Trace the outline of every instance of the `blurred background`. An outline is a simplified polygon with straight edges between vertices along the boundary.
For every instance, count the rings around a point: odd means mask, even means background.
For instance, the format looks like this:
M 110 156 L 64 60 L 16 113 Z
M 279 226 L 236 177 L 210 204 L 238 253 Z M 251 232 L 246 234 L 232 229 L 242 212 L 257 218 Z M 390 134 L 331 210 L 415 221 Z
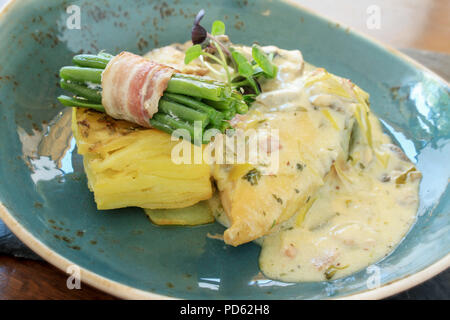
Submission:
M 367 34 L 396 48 L 410 48 L 433 51 L 450 54 L 450 0 L 327 0 L 286 0 L 284 1 L 296 2 L 305 7 L 352 28 Z M 1 7 L 9 0 L 0 0 Z M 379 16 L 379 26 L 374 22 Z
M 450 0 L 444 0 L 321 0 L 294 0 L 298 3 L 315 11 L 373 37 L 397 48 L 411 48 L 434 51 L 450 54 Z M 379 10 L 380 26 L 375 26 L 373 22 L 377 15 Z

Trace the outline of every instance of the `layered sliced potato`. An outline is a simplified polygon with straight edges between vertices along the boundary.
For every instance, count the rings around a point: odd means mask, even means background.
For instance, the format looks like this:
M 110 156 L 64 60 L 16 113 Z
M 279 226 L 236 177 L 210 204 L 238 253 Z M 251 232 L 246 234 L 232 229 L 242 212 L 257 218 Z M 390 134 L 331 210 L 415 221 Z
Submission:
M 163 132 L 152 129 L 146 129 L 125 121 L 116 120 L 102 113 L 87 109 L 73 108 L 72 123 L 72 128 L 77 144 L 79 154 L 83 155 L 84 167 L 87 175 L 89 188 L 93 192 L 98 209 L 110 209 L 134 206 L 143 208 L 156 209 L 184 208 L 195 204 L 212 196 L 212 187 L 210 179 L 210 167 L 206 164 L 177 164 L 171 160 L 172 150 L 176 144 L 186 143 L 194 155 L 194 148 L 199 148 L 186 141 L 171 141 L 171 136 Z

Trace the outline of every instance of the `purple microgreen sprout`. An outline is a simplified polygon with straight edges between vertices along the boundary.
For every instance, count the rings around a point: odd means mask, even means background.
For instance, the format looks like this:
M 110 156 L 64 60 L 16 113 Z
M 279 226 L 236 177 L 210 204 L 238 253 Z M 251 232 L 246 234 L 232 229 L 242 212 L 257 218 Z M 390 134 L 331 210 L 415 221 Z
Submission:
M 191 35 L 191 39 L 194 45 L 200 44 L 204 42 L 206 40 L 207 36 L 207 32 L 205 28 L 204 28 L 199 24 L 201 20 L 204 16 L 206 12 L 202 9 L 203 10 L 200 10 L 196 17 L 192 28 Z

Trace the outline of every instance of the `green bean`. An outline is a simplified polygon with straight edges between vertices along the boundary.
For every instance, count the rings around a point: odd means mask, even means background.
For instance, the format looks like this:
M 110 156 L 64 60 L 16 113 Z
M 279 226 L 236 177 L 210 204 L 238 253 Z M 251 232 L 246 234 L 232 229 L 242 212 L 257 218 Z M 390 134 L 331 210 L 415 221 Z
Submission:
M 208 114 L 197 111 L 178 103 L 162 98 L 159 102 L 158 108 L 159 112 L 163 112 L 164 113 L 188 122 L 193 123 L 196 121 L 201 121 L 204 128 L 209 122 Z
M 202 141 L 202 136 L 203 130 L 200 128 L 196 130 L 194 130 L 194 126 L 188 123 L 175 118 L 167 114 L 160 113 L 156 113 L 150 121 L 151 122 L 149 123 L 153 125 L 155 119 L 156 121 L 161 124 L 166 125 L 172 128 L 177 129 L 183 129 L 188 131 L 190 135 L 191 141 L 191 142 Z
M 98 56 L 102 57 L 106 59 L 110 60 L 115 56 L 113 55 L 112 55 L 106 52 L 102 51 L 100 52 L 99 52 Z
M 169 93 L 164 93 L 163 99 L 168 99 L 176 102 L 196 110 L 204 113 L 208 115 L 211 123 L 214 125 L 219 125 L 223 119 L 223 114 L 214 109 L 213 107 L 209 106 L 202 102 L 184 95 L 175 94 Z
M 217 85 L 223 87 L 225 87 L 225 83 L 215 80 L 198 76 L 190 74 L 176 73 L 173 76 L 173 77 L 178 78 L 188 79 L 201 82 L 206 83 Z
M 229 98 L 231 92 L 229 88 L 224 87 L 209 83 L 180 77 L 172 77 L 167 86 L 166 92 L 171 93 L 188 95 L 194 97 L 216 101 L 220 101 Z
M 60 83 L 60 87 L 73 93 L 77 96 L 79 96 L 83 97 L 92 102 L 99 103 L 103 102 L 102 101 L 101 91 L 89 88 L 87 86 L 70 81 L 70 82 L 63 79 L 61 79 Z
M 223 112 L 224 116 L 224 119 L 229 120 L 231 120 L 236 114 L 236 108 L 234 105 L 233 107 L 228 110 L 227 110 Z
M 248 112 L 248 105 L 243 101 L 238 101 L 235 106 L 236 112 L 240 114 L 244 114 Z
M 227 129 L 233 128 L 232 127 L 228 121 L 223 121 L 220 126 L 219 129 L 223 134 Z
M 89 102 L 88 100 L 75 98 L 66 96 L 61 94 L 58 98 L 58 99 L 63 105 L 71 107 L 77 107 L 88 108 L 96 110 L 101 112 L 105 112 L 104 108 L 101 104 L 97 104 Z
M 103 70 L 95 68 L 88 68 L 72 66 L 67 66 L 60 69 L 60 77 L 66 80 L 81 82 L 91 82 L 97 84 L 101 83 L 102 74 Z
M 107 58 L 103 56 L 99 55 L 81 54 L 73 57 L 73 63 L 77 65 L 82 67 L 86 67 L 104 69 L 109 62 L 111 58 Z
M 155 128 L 164 132 L 171 134 L 177 129 L 171 126 L 166 123 L 163 123 L 159 121 L 154 118 L 153 118 L 149 120 L 151 125 Z
M 219 101 L 203 100 L 203 102 L 212 107 L 218 110 L 223 111 L 229 110 L 233 107 L 236 102 L 234 99 L 227 99 L 225 100 Z

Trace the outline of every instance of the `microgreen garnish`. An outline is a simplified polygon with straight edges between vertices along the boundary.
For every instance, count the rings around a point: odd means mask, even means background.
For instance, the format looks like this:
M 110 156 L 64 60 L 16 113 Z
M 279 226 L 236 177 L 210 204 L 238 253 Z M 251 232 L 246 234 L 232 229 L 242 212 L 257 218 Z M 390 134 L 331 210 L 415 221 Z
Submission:
M 225 25 L 222 21 L 218 20 L 216 20 L 213 24 L 211 34 L 214 36 L 220 35 L 224 35 L 225 33 Z
M 213 23 L 211 35 L 207 30 L 199 24 L 205 13 L 203 9 L 197 14 L 195 19 L 191 34 L 191 39 L 194 45 L 186 51 L 185 64 L 188 64 L 201 56 L 206 57 L 221 65 L 225 71 L 227 80 L 227 85 L 230 86 L 231 82 L 231 73 L 230 73 L 226 57 L 224 52 L 228 55 L 230 54 L 228 50 L 216 37 L 225 34 L 225 25 L 222 21 L 218 20 Z M 218 53 L 219 57 L 217 57 L 209 52 L 212 49 Z M 212 72 L 216 73 L 218 72 L 206 63 L 205 64 Z
M 196 59 L 201 56 L 203 52 L 202 49 L 201 45 L 197 44 L 192 46 L 185 52 L 185 61 L 184 59 L 185 64 L 189 64 L 192 61 Z
M 247 172 L 242 178 L 242 179 L 247 180 L 253 187 L 253 185 L 257 185 L 259 180 L 261 177 L 261 172 L 255 168 Z
M 248 83 L 254 91 L 257 96 L 260 92 L 260 91 L 259 87 L 253 77 L 254 71 L 252 66 L 248 61 L 246 57 L 240 53 L 236 51 L 233 51 L 232 54 L 233 59 L 235 60 L 238 67 L 238 71 L 240 75 L 246 79 Z
M 207 36 L 207 32 L 205 28 L 204 28 L 199 24 L 205 13 L 204 9 L 200 10 L 195 19 L 194 24 L 192 28 L 191 34 L 191 38 L 194 45 L 203 43 L 205 40 Z
M 276 77 L 277 71 L 277 67 L 272 63 L 267 55 L 262 51 L 260 47 L 255 44 L 254 44 L 252 48 L 252 56 L 254 60 L 264 73 L 265 77 L 272 78 Z
M 205 57 L 209 58 L 219 64 L 225 69 L 227 76 L 227 84 L 230 85 L 231 80 L 231 76 L 229 73 L 227 64 L 225 59 L 220 59 L 213 55 L 207 52 L 203 51 L 201 45 L 197 44 L 186 50 L 185 55 L 185 64 L 188 64 L 201 56 L 205 56 Z M 223 55 L 222 53 L 221 56 Z
M 273 54 L 267 55 L 256 43 L 252 48 L 252 59 L 247 59 L 247 57 L 237 50 L 235 50 L 228 44 L 228 40 L 224 41 L 226 29 L 224 22 L 217 20 L 212 24 L 211 33 L 208 32 L 200 23 L 205 14 L 205 10 L 201 10 L 196 16 L 192 30 L 192 41 L 194 45 L 186 51 L 185 65 L 200 57 L 206 58 L 209 60 L 203 60 L 204 65 L 214 73 L 219 74 L 221 72 L 211 66 L 210 63 L 220 64 L 225 72 L 225 76 L 227 80 L 227 85 L 239 91 L 243 94 L 242 98 L 245 103 L 249 104 L 255 101 L 256 97 L 261 93 L 261 88 L 258 80 L 261 76 L 270 79 L 275 78 L 277 73 L 277 68 L 272 62 L 273 58 Z
M 256 99 L 256 94 L 247 94 L 243 95 L 243 100 L 248 104 L 249 104 L 253 103 Z

